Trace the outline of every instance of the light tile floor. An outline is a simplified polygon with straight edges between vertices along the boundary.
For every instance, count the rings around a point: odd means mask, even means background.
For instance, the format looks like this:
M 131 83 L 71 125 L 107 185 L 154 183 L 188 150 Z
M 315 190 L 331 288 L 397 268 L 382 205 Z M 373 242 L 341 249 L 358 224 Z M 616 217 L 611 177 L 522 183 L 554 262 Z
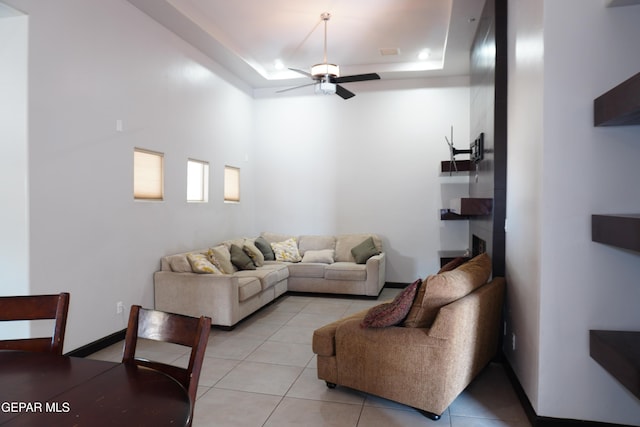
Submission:
M 316 375 L 316 360 L 311 348 L 312 333 L 317 328 L 337 319 L 393 298 L 400 289 L 384 289 L 378 300 L 286 295 L 239 324 L 232 332 L 212 329 L 208 344 L 195 407 L 194 427 L 271 427 L 275 426 L 390 427 L 434 426 L 441 427 L 529 427 L 530 425 L 501 364 L 490 364 L 450 406 L 439 421 L 429 420 L 410 407 L 343 387 L 330 390 Z M 147 354 L 150 359 L 186 366 L 188 349 L 163 343 L 141 342 L 138 346 L 138 354 Z M 96 359 L 120 361 L 122 356 L 122 342 L 88 356 Z

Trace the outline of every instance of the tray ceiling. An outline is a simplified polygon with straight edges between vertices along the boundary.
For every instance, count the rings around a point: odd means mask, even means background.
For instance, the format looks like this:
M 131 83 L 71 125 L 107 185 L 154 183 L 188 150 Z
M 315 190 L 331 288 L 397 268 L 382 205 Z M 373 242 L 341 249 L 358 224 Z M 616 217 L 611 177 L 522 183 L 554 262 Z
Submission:
M 341 75 L 377 72 L 384 79 L 395 79 L 468 74 L 470 48 L 485 0 L 262 0 L 128 0 L 135 6 L 209 56 L 253 88 L 284 86 L 298 83 L 305 77 L 288 70 L 289 67 L 307 70 L 314 64 L 323 62 L 324 27 L 319 15 L 329 11 L 331 17 L 327 24 L 327 61 L 340 65 Z

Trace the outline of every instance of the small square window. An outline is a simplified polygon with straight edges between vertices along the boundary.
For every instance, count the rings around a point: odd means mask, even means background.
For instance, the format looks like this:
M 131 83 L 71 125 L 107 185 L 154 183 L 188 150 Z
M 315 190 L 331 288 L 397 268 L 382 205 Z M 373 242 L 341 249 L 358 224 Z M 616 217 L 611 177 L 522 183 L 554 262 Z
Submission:
M 135 148 L 134 151 L 134 200 L 163 200 L 163 161 L 164 155 L 161 153 Z
M 209 166 L 208 162 L 190 159 L 187 160 L 187 202 L 208 202 L 209 184 Z
M 235 167 L 225 166 L 224 173 L 224 202 L 240 202 L 240 169 Z

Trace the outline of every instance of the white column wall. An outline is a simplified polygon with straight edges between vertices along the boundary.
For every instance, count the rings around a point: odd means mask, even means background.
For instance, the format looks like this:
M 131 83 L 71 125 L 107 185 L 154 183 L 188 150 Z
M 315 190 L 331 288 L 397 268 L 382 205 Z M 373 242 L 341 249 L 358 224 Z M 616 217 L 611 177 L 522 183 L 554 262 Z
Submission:
M 28 21 L 26 16 L 10 16 L 0 17 L 0 207 L 0 295 L 16 295 L 29 293 L 29 233 L 28 224 L 29 216 L 27 155 L 28 151 L 27 130 L 27 61 Z M 23 323 L 10 328 L 4 322 L 0 322 L 0 337 L 22 337 L 28 334 L 28 325 Z
M 538 38 L 542 21 L 544 44 L 543 64 L 538 55 L 530 65 L 515 49 L 509 72 L 510 88 L 509 141 L 509 170 L 507 264 L 509 271 L 511 327 L 518 333 L 517 348 L 509 356 L 539 416 L 639 425 L 640 407 L 638 400 L 589 356 L 589 329 L 640 330 L 640 289 L 637 278 L 640 273 L 640 255 L 591 241 L 591 214 L 640 212 L 637 160 L 640 156 L 637 126 L 602 128 L 593 127 L 593 99 L 640 71 L 637 41 L 640 37 L 640 6 L 608 8 L 599 0 L 532 1 L 510 3 L 510 17 L 518 14 L 519 20 L 509 23 L 516 40 L 524 40 L 531 34 Z M 527 135 L 529 127 L 523 120 L 525 115 L 542 124 L 542 134 Z M 538 180 L 538 185 L 532 185 L 525 180 Z M 511 179 L 522 174 L 522 179 Z
M 543 139 L 544 46 L 543 33 L 543 3 L 538 1 L 516 1 L 508 4 L 508 131 L 507 173 L 506 278 L 508 285 L 505 319 L 506 323 L 503 350 L 534 408 L 538 408 L 540 296 L 541 244 L 541 190 Z M 515 337 L 516 349 L 512 345 Z

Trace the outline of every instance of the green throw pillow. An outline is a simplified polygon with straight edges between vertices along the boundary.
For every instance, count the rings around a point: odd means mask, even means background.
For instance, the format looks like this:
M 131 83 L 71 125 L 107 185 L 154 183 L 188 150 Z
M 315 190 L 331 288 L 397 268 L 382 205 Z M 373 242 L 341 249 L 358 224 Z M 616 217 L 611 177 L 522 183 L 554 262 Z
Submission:
M 275 255 L 271 246 L 262 236 L 255 238 L 254 245 L 263 253 L 265 261 L 275 261 Z
M 375 245 L 372 237 L 369 237 L 362 242 L 351 249 L 351 253 L 354 257 L 357 264 L 365 264 L 368 259 L 374 255 L 378 255 L 380 252 Z
M 248 255 L 238 245 L 232 244 L 230 248 L 231 262 L 240 270 L 255 270 L 256 266 Z

